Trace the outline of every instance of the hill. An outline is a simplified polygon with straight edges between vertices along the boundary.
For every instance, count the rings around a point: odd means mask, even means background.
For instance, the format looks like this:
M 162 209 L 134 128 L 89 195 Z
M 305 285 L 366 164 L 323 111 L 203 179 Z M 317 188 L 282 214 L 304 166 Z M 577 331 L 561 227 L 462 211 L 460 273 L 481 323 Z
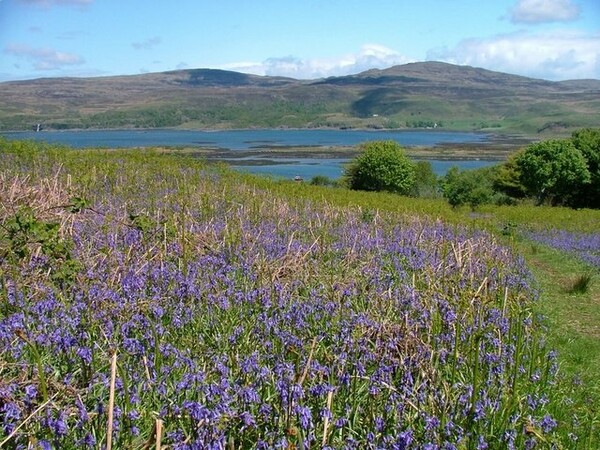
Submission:
M 39 122 L 49 129 L 143 127 L 225 128 L 272 127 L 333 127 L 412 128 L 436 126 L 459 130 L 491 130 L 532 134 L 566 133 L 575 128 L 597 125 L 600 121 L 600 80 L 574 80 L 559 82 L 535 79 L 476 68 L 436 62 L 406 64 L 383 70 L 371 70 L 354 75 L 314 80 L 297 80 L 292 78 L 259 76 L 215 69 L 196 69 L 127 76 L 84 78 L 50 78 L 0 83 L 0 130 L 29 129 Z

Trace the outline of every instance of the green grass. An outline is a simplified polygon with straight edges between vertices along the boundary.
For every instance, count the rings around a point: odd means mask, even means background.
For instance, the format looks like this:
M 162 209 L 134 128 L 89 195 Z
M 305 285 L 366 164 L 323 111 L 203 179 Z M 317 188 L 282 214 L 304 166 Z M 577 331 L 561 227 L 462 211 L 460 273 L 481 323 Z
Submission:
M 536 305 L 537 311 L 545 317 L 546 333 L 549 345 L 557 351 L 559 356 L 560 372 L 565 385 L 572 389 L 571 396 L 574 403 L 572 407 L 583 420 L 596 424 L 596 439 L 599 439 L 598 427 L 600 419 L 600 285 L 594 279 L 592 269 L 583 263 L 557 250 L 522 240 L 515 245 L 524 256 L 539 285 L 540 297 Z M 574 292 L 573 287 L 583 277 L 589 279 L 583 292 Z M 596 448 L 591 446 L 584 448 Z
M 600 374 L 600 286 L 592 281 L 588 282 L 587 287 L 584 292 L 573 291 L 573 286 L 582 277 L 590 276 L 591 269 L 583 263 L 559 251 L 521 240 L 516 246 L 525 257 L 540 286 L 541 297 L 537 305 L 539 312 L 547 318 L 548 338 L 562 355 L 561 360 L 565 373 L 573 375 L 581 375 L 590 381 L 599 382 Z

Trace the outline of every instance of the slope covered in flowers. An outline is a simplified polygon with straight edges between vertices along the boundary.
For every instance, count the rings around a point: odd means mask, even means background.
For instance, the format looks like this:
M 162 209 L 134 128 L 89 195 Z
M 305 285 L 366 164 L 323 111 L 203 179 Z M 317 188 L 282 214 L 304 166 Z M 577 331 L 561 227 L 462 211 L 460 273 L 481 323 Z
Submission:
M 599 269 L 600 269 L 600 232 L 594 233 L 580 233 L 557 229 L 550 229 L 541 231 L 531 231 L 523 233 L 525 237 L 531 240 L 565 252 L 574 256 Z
M 556 378 L 554 357 L 544 346 L 530 308 L 536 296 L 523 261 L 489 234 L 429 219 L 281 199 L 238 180 L 231 174 L 191 161 L 148 152 L 78 152 L 2 142 L 0 276 L 0 444 L 12 448 L 95 448 L 106 445 L 109 428 L 114 448 L 154 448 L 157 442 L 172 449 L 319 448 L 440 448 L 544 448 L 560 441 L 552 392 Z M 109 400 L 113 373 L 116 393 L 112 409 Z

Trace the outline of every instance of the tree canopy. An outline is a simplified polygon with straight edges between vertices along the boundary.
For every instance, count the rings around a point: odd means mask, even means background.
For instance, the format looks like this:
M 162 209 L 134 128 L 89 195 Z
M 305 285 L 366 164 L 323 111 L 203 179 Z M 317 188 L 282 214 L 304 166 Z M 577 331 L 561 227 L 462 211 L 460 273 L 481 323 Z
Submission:
M 545 140 L 531 144 L 510 155 L 506 161 L 499 165 L 473 170 L 462 171 L 453 167 L 443 178 L 438 179 L 428 162 L 411 162 L 400 145 L 394 141 L 373 141 L 361 144 L 362 153 L 347 168 L 343 182 L 352 189 L 371 191 L 385 191 L 418 197 L 434 198 L 442 194 L 452 206 L 468 205 L 475 210 L 480 204 L 491 203 L 509 205 L 521 200 L 532 199 L 537 203 L 575 207 L 600 208 L 600 129 L 587 128 L 573 132 L 570 138 Z
M 587 161 L 583 154 L 574 144 L 571 140 L 565 139 L 561 140 L 550 140 L 531 144 L 516 156 L 515 162 L 518 168 L 521 183 L 526 190 L 526 193 L 535 198 L 539 204 L 548 201 L 553 204 L 570 204 L 574 194 L 590 182 L 590 173 L 587 166 Z
M 572 134 L 571 140 L 576 148 L 581 151 L 587 163 L 587 168 L 590 174 L 590 183 L 579 190 L 575 201 L 575 205 L 585 207 L 600 208 L 600 129 L 591 129 L 587 128 L 576 131 Z
M 519 165 L 517 159 L 523 150 L 520 151 L 509 156 L 505 162 L 499 166 L 492 181 L 494 190 L 507 196 L 514 199 L 520 199 L 527 196 L 526 188 L 523 185 L 521 181 L 521 174 Z
M 354 160 L 350 164 L 346 170 L 346 177 L 349 187 L 356 190 L 392 192 L 405 195 L 410 193 L 415 181 L 415 166 L 406 155 L 402 147 L 396 141 L 372 141 L 361 145 L 362 153 Z
M 442 182 L 442 187 L 444 196 L 448 201 L 451 206 L 455 207 L 468 204 L 472 209 L 476 209 L 479 205 L 490 202 L 494 194 L 492 186 L 492 171 L 489 169 L 469 170 L 461 171 L 456 166 L 452 166 L 448 171 Z

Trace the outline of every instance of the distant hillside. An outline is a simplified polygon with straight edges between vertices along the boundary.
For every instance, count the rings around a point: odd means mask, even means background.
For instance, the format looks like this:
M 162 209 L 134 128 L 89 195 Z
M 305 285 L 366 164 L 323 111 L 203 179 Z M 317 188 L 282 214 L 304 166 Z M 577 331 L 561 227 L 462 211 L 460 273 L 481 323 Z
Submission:
M 445 129 L 554 134 L 566 133 L 576 128 L 600 125 L 600 80 L 576 80 L 557 82 L 528 78 L 476 68 L 435 62 L 425 62 L 397 66 L 383 70 L 371 70 L 354 75 L 306 81 L 282 77 L 266 77 L 212 69 L 195 69 L 129 76 L 86 78 L 52 78 L 0 83 L 0 130 L 29 129 L 40 122 L 47 129 L 143 127 L 223 128 L 275 127 L 400 128 L 440 127 Z

